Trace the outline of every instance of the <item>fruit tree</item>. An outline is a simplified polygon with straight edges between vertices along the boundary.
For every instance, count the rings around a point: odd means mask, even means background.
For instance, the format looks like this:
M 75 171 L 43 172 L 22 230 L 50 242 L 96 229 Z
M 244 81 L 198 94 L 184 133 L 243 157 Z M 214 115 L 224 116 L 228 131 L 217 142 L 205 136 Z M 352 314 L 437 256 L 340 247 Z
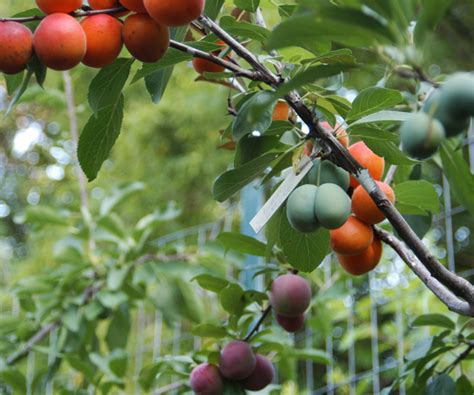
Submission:
M 68 256 L 60 270 L 25 291 L 27 281 L 17 286 L 19 308 L 30 321 L 22 336 L 7 331 L 6 357 L 0 356 L 0 393 L 14 390 L 41 393 L 64 362 L 81 374 L 81 390 L 96 388 L 103 394 L 119 387 L 126 392 L 126 339 L 120 339 L 119 327 L 129 327 L 129 311 L 136 302 L 150 299 L 155 275 L 162 281 L 151 263 L 187 262 L 202 270 L 191 279 L 225 311 L 226 317 L 218 323 L 212 317 L 191 329 L 196 336 L 207 339 L 192 356 L 161 361 L 140 371 L 140 385 L 149 391 L 154 380 L 164 374 L 173 375 L 172 390 L 192 391 L 197 394 L 239 394 L 247 391 L 278 390 L 273 359 L 286 360 L 280 343 L 271 339 L 273 328 L 295 334 L 307 326 L 318 287 L 310 278 L 327 257 L 335 257 L 344 274 L 357 281 L 376 270 L 386 249 L 392 251 L 445 308 L 463 320 L 453 347 L 434 349 L 432 359 L 453 351 L 454 359 L 441 369 L 420 360 L 388 385 L 392 390 L 409 381 L 418 392 L 456 383 L 464 391 L 471 387 L 465 375 L 453 369 L 469 358 L 474 346 L 467 319 L 474 316 L 474 285 L 464 276 L 451 270 L 424 239 L 441 204 L 431 174 L 450 183 L 455 199 L 471 217 L 474 213 L 474 176 L 469 167 L 467 151 L 473 135 L 468 132 L 474 112 L 474 73 L 464 67 L 437 67 L 427 45 L 448 13 L 451 1 L 404 0 L 400 1 L 364 0 L 319 1 L 171 0 L 66 1 L 32 0 L 29 7 L 12 16 L 0 17 L 0 66 L 10 98 L 7 113 L 12 118 L 26 96 L 39 87 L 48 91 L 47 81 L 60 73 L 66 98 L 61 115 L 69 118 L 81 199 L 76 215 L 70 215 L 67 250 L 77 249 L 80 264 Z M 216 85 L 227 92 L 227 113 L 203 115 L 222 119 L 228 125 L 220 132 L 221 148 L 233 152 L 233 161 L 215 180 L 211 194 L 218 203 L 236 202 L 238 193 L 256 181 L 266 201 L 250 223 L 253 233 L 223 232 L 218 238 L 227 251 L 262 257 L 266 264 L 256 274 L 264 286 L 252 289 L 226 275 L 210 274 L 198 251 L 157 251 L 151 240 L 159 224 L 177 215 L 172 208 L 145 216 L 130 233 L 114 209 L 129 195 L 142 189 L 135 183 L 103 202 L 96 218 L 89 204 L 86 180 L 96 185 L 125 132 L 126 109 L 132 102 L 128 89 L 137 89 L 160 105 L 173 81 L 173 71 L 181 64 L 191 66 L 202 91 Z M 23 387 L 17 366 L 33 352 L 40 352 L 52 334 L 60 332 L 55 358 L 42 377 Z M 76 86 L 88 85 L 87 106 L 76 106 L 71 73 L 85 70 Z M 182 309 L 193 301 L 188 282 L 176 277 Z M 40 215 L 47 222 L 62 223 L 54 209 Z M 128 166 L 155 160 L 139 153 Z M 175 82 L 185 96 L 192 80 Z M 452 330 L 449 319 L 441 315 L 432 318 Z M 78 118 L 86 111 L 88 116 L 80 132 Z M 160 300 L 154 305 L 157 310 L 170 309 Z M 197 322 L 192 308 L 184 316 Z M 190 193 L 186 198 L 191 208 L 195 197 Z M 196 170 L 180 166 L 176 173 Z M 103 322 L 110 323 L 105 336 Z

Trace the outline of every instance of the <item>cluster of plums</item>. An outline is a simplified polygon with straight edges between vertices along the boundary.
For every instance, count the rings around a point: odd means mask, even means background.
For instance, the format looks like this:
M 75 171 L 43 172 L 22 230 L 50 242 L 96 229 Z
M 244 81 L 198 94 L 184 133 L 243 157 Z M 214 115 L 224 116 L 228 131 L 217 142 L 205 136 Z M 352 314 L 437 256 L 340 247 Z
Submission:
M 101 68 L 111 64 L 120 54 L 123 44 L 136 59 L 145 62 L 157 62 L 168 49 L 170 37 L 169 27 L 186 25 L 201 15 L 205 4 L 205 0 L 89 0 L 92 9 L 110 9 L 121 5 L 133 13 L 123 21 L 113 16 L 104 13 L 86 17 L 79 22 L 69 14 L 81 8 L 83 4 L 83 0 L 36 0 L 37 6 L 47 15 L 41 22 L 34 33 L 24 25 L 13 21 L 0 22 L 0 71 L 9 74 L 15 74 L 24 70 L 34 53 L 44 65 L 55 70 L 68 70 L 82 63 L 90 67 Z
M 272 383 L 274 376 L 274 369 L 272 364 L 266 357 L 255 353 L 247 342 L 240 340 L 235 340 L 228 343 L 221 351 L 218 366 L 208 363 L 200 364 L 192 370 L 190 377 L 190 387 L 196 394 L 209 395 L 220 395 L 224 393 L 225 381 L 229 381 L 240 384 L 243 389 L 253 391 L 260 391 Z M 295 332 L 303 326 L 305 320 L 304 315 L 310 304 L 312 295 L 309 283 L 301 277 L 295 274 L 288 274 L 277 277 L 272 283 L 269 294 L 270 304 L 275 313 L 277 322 L 288 332 Z
M 470 117 L 474 116 L 474 75 L 469 73 L 456 73 L 447 79 L 442 88 L 435 90 L 425 101 L 421 112 L 415 114 L 401 125 L 400 134 L 403 151 L 412 157 L 421 160 L 431 157 L 438 149 L 444 139 L 457 136 L 462 133 L 468 128 Z
M 266 357 L 255 353 L 247 342 L 240 340 L 236 340 L 229 343 L 222 349 L 219 360 L 219 367 L 208 363 L 200 364 L 192 370 L 190 377 L 190 388 L 198 395 L 220 395 L 224 394 L 224 388 L 226 380 L 239 383 L 244 390 L 259 391 L 270 385 L 274 377 L 274 369 L 272 363 Z
M 296 188 L 290 195 L 286 204 L 286 212 L 289 223 L 295 230 L 305 233 L 312 233 L 323 227 L 330 230 L 331 244 L 332 249 L 337 255 L 341 266 L 349 273 L 353 275 L 362 275 L 374 269 L 381 259 L 382 251 L 381 241 L 375 237 L 372 226 L 383 221 L 385 217 L 366 191 L 354 177 L 328 160 L 317 158 L 313 161 L 313 166 L 305 179 L 304 184 Z M 371 176 L 392 203 L 395 201 L 395 194 L 391 187 L 380 180 L 383 175 L 385 164 L 384 158 L 378 156 L 361 141 L 349 146 L 349 139 L 345 131 L 341 127 L 336 127 L 338 140 L 346 147 L 351 154 L 363 167 L 367 168 Z

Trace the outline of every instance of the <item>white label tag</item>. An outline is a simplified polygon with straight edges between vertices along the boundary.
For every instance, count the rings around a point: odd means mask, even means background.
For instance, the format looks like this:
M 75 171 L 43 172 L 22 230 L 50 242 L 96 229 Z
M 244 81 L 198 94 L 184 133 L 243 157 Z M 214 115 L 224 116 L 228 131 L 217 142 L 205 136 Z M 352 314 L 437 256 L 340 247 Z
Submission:
M 308 156 L 304 155 L 300 162 L 298 175 L 293 170 L 288 176 L 250 222 L 251 226 L 256 233 L 259 233 L 279 208 L 283 204 L 294 189 L 298 184 L 310 170 L 313 166 L 313 162 Z

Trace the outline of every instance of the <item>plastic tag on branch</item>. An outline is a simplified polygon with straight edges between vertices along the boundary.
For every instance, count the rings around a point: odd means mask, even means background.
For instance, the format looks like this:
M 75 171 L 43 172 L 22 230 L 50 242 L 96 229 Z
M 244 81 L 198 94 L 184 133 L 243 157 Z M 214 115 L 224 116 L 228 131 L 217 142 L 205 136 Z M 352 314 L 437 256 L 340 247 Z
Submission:
M 265 204 L 250 222 L 252 229 L 258 234 L 266 224 L 286 200 L 290 194 L 310 170 L 313 166 L 313 161 L 306 155 L 302 155 L 298 168 L 293 167 L 289 174 Z

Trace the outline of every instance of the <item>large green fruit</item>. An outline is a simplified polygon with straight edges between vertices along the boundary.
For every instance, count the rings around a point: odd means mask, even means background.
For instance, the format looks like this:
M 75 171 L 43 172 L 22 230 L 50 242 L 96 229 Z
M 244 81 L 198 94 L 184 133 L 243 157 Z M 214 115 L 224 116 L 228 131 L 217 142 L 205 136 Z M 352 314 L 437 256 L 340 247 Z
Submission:
M 442 88 L 434 92 L 430 96 L 425 102 L 423 106 L 423 111 L 433 116 L 443 124 L 445 131 L 447 137 L 452 137 L 457 135 L 466 130 L 469 124 L 469 118 L 474 115 L 474 75 L 469 73 L 456 73 L 447 79 Z
M 336 229 L 342 226 L 348 219 L 351 213 L 351 200 L 344 190 L 339 185 L 327 183 L 320 186 L 317 191 L 314 205 L 315 215 L 319 222 L 327 229 Z
M 421 160 L 426 159 L 433 155 L 438 149 L 445 136 L 443 125 L 437 120 L 424 113 L 421 112 L 414 115 L 402 124 L 400 131 L 400 135 L 402 144 L 403 151 L 412 157 Z
M 350 181 L 350 177 L 348 172 L 332 163 L 330 160 L 325 160 L 317 159 L 313 161 L 314 166 L 312 168 L 309 172 L 307 176 L 308 183 L 312 184 L 317 186 L 329 183 L 339 185 L 342 189 L 347 190 L 349 186 Z
M 466 118 L 474 116 L 474 74 L 466 73 L 456 73 L 449 77 L 441 89 L 440 104 L 441 107 L 445 107 L 448 112 L 453 116 L 457 118 Z
M 314 212 L 314 203 L 318 187 L 308 184 L 307 185 L 303 185 L 295 189 L 290 195 L 287 201 L 286 211 L 288 220 L 291 226 L 296 230 L 305 233 L 315 232 L 319 227 L 319 223 Z

